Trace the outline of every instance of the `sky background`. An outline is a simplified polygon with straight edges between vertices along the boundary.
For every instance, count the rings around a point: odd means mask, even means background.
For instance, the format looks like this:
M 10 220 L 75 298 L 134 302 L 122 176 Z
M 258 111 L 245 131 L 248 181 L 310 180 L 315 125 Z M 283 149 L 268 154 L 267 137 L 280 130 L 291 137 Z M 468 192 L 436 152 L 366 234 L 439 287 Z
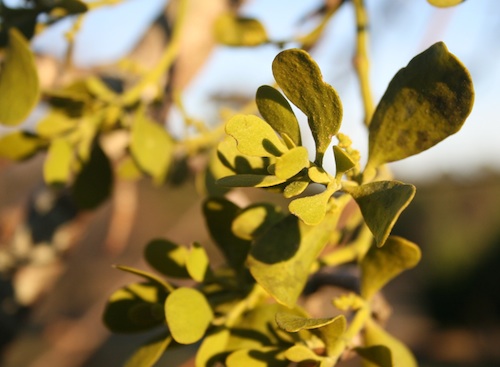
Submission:
M 456 55 L 470 71 L 475 85 L 476 96 L 474 109 L 461 131 L 428 151 L 391 165 L 397 176 L 403 179 L 416 180 L 448 174 L 466 178 L 487 168 L 500 169 L 500 119 L 496 111 L 500 94 L 500 36 L 500 0 L 468 0 L 457 7 L 441 9 L 430 6 L 426 0 L 366 0 L 370 18 L 371 83 L 376 101 L 380 99 L 392 77 L 416 55 L 438 41 L 444 41 L 450 51 Z M 184 103 L 189 113 L 201 119 L 214 119 L 218 109 L 211 99 L 213 95 L 229 95 L 234 93 L 252 97 L 259 85 L 272 83 L 271 62 L 280 50 L 272 45 L 255 48 L 237 48 L 217 47 L 198 76 L 183 93 Z M 121 5 L 100 9 L 87 16 L 76 43 L 75 58 L 78 65 L 87 66 L 113 62 L 128 52 L 166 2 L 165 0 L 129 0 Z M 351 64 L 355 41 L 354 13 L 351 4 L 345 4 L 331 21 L 321 41 L 311 54 L 318 63 L 325 78 L 338 92 L 344 104 L 344 118 L 341 131 L 348 134 L 366 159 L 367 135 L 362 123 L 363 113 L 356 76 Z M 317 19 L 312 18 L 305 22 L 301 21 L 302 17 L 318 8 L 322 0 L 250 0 L 242 9 L 242 14 L 257 18 L 263 22 L 272 40 L 288 39 L 311 28 Z M 34 46 L 36 50 L 62 55 L 65 49 L 63 34 L 69 22 L 62 22 L 35 39 Z M 313 138 L 305 138 L 311 143 Z

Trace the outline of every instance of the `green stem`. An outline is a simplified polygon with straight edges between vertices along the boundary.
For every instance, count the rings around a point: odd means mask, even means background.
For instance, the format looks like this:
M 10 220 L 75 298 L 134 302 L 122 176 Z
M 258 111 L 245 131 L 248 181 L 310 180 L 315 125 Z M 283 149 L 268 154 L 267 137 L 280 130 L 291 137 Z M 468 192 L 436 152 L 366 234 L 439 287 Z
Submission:
M 365 113 L 365 125 L 369 126 L 374 110 L 374 104 L 370 85 L 369 74 L 368 38 L 369 40 L 368 27 L 368 17 L 365 5 L 363 0 L 352 0 L 355 8 L 356 23 L 357 31 L 357 42 L 356 53 L 354 57 L 354 63 L 358 76 Z

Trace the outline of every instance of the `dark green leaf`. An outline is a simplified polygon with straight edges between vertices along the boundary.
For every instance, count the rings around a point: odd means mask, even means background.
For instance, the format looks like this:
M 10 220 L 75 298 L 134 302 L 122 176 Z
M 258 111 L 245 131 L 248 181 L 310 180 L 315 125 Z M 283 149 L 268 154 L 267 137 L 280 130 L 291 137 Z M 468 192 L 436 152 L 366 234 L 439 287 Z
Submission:
M 186 260 L 188 256 L 188 251 L 184 246 L 178 245 L 170 241 L 162 239 L 154 239 L 147 244 L 144 251 L 144 256 L 147 262 L 157 271 L 167 276 L 177 278 L 189 278 L 190 276 L 186 268 Z
M 333 146 L 336 168 L 336 173 L 337 175 L 341 175 L 346 172 L 355 167 L 356 163 L 345 151 L 337 146 Z
M 262 235 L 275 224 L 284 218 L 284 214 L 281 209 L 269 203 L 262 204 L 254 204 L 242 210 L 235 218 L 232 223 L 232 232 L 238 237 L 249 241 Z
M 458 131 L 471 111 L 474 98 L 472 81 L 468 71 L 455 56 L 449 53 L 445 45 L 440 41 L 411 60 L 407 67 L 400 70 L 391 81 L 374 114 L 369 129 L 369 156 L 367 166 L 374 168 L 382 164 L 402 159 L 419 153 L 433 146 Z
M 273 62 L 272 66 L 274 77 L 288 99 L 304 112 L 308 119 L 309 126 L 316 144 L 316 154 L 315 163 L 321 165 L 323 158 L 332 138 L 339 130 L 342 118 L 342 107 L 341 102 L 335 90 L 329 85 L 323 81 L 320 69 L 307 52 L 297 49 L 291 49 L 284 51 L 277 55 Z

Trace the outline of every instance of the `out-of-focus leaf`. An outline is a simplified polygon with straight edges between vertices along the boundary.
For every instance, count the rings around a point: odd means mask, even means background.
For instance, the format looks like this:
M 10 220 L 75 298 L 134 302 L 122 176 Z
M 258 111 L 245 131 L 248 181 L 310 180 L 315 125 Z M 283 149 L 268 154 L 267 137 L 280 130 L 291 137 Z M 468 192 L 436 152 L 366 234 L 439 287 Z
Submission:
M 458 131 L 471 111 L 474 98 L 474 92 L 471 78 L 468 71 L 456 57 L 449 52 L 443 42 L 438 42 L 422 53 L 413 58 L 407 66 L 399 71 L 391 81 L 374 114 L 369 129 L 369 154 L 367 166 L 374 168 L 382 164 L 402 159 L 421 152 L 433 146 Z
M 43 171 L 44 181 L 48 184 L 58 185 L 60 184 L 64 185 L 71 178 L 72 170 L 72 166 L 74 162 L 74 153 L 72 145 L 67 139 L 61 138 L 57 138 L 52 141 L 49 147 L 47 157 L 44 163 Z
M 251 250 L 247 263 L 252 274 L 258 283 L 265 289 L 280 303 L 290 308 L 294 306 L 306 283 L 312 266 L 316 259 L 327 243 L 331 235 L 331 229 L 335 228 L 339 214 L 336 210 L 327 213 L 324 220 L 317 226 L 308 226 L 293 215 L 288 216 L 266 232 L 263 236 L 256 240 Z
M 365 327 L 364 337 L 365 339 L 365 346 L 369 347 L 378 345 L 382 345 L 390 349 L 392 360 L 392 366 L 419 367 L 413 355 L 407 347 L 388 333 L 378 325 L 373 320 L 369 319 Z M 375 367 L 377 366 L 364 359 L 363 362 L 364 367 Z
M 218 327 L 207 336 L 204 339 L 200 346 L 199 350 L 196 354 L 195 365 L 197 367 L 209 367 L 213 366 L 216 361 L 222 359 L 228 347 L 228 341 L 230 336 L 230 332 L 228 328 L 224 327 Z
M 419 262 L 421 255 L 420 249 L 413 243 L 400 237 L 394 236 L 390 236 L 383 247 L 379 248 L 372 246 L 361 262 L 361 295 L 366 299 L 370 298 L 389 281 L 405 270 L 413 267 Z
M 171 336 L 167 334 L 153 339 L 144 344 L 136 350 L 132 356 L 128 359 L 124 366 L 125 367 L 153 367 L 163 354 L 172 340 Z
M 309 167 L 310 161 L 309 163 L 308 153 L 306 148 L 301 146 L 293 148 L 286 152 L 281 156 L 276 159 L 275 171 L 275 175 L 278 177 L 286 180 L 294 176 L 302 170 Z
M 124 180 L 136 180 L 142 177 L 142 172 L 133 159 L 129 156 L 126 156 L 120 163 L 117 169 L 117 173 L 118 177 Z
M 90 93 L 97 97 L 100 101 L 111 102 L 115 101 L 117 98 L 117 94 L 113 91 L 100 79 L 94 76 L 86 79 L 85 82 L 88 89 Z
M 413 198 L 416 190 L 414 186 L 410 184 L 406 184 L 396 181 L 376 181 L 359 186 L 354 189 L 351 194 L 359 206 L 365 221 L 375 238 L 378 247 L 383 246 L 393 227 L 401 213 L 409 204 Z
M 465 0 L 427 0 L 429 3 L 437 7 L 449 7 L 457 5 L 461 3 L 465 2 Z
M 287 349 L 285 353 L 285 357 L 290 361 L 299 363 L 305 361 L 314 361 L 319 362 L 321 361 L 321 357 L 317 355 L 314 351 L 304 345 L 298 344 Z
M 73 190 L 73 197 L 78 207 L 82 209 L 93 209 L 109 198 L 112 191 L 113 183 L 113 174 L 110 161 L 101 148 L 96 142 L 93 146 L 89 160 L 85 162 L 81 170 L 78 174 L 72 188 Z
M 281 209 L 269 203 L 264 203 L 262 204 L 256 204 L 243 209 L 234 219 L 232 223 L 232 232 L 240 238 L 251 241 L 251 240 L 260 236 L 275 224 L 284 218 L 284 214 Z
M 268 38 L 267 33 L 263 25 L 256 19 L 239 17 L 229 11 L 219 16 L 214 25 L 215 37 L 217 42 L 227 46 L 234 46 L 232 47 L 245 46 L 250 47 L 260 45 L 268 42 Z
M 9 31 L 9 43 L 6 51 L 5 58 L 0 73 L 0 123 L 5 125 L 12 126 L 17 125 L 25 120 L 35 106 L 39 98 L 39 81 L 33 55 L 26 39 L 16 28 Z
M 235 116 L 228 121 L 226 125 L 226 133 L 234 138 L 237 143 L 237 149 L 242 153 L 246 155 L 261 157 L 271 157 L 280 156 L 289 149 L 285 145 L 279 138 L 277 134 L 268 123 L 256 116 L 250 115 L 240 115 Z
M 320 69 L 313 59 L 305 51 L 297 49 L 291 49 L 283 51 L 277 55 L 273 62 L 272 68 L 275 79 L 288 99 L 304 112 L 308 119 L 309 126 L 316 144 L 316 154 L 315 163 L 321 166 L 324 154 L 328 147 L 333 136 L 338 132 L 341 123 L 343 110 L 341 102 L 335 90 L 329 85 L 323 81 Z
M 1 157 L 13 160 L 21 160 L 29 157 L 36 153 L 38 149 L 46 144 L 45 141 L 34 135 L 21 131 L 14 131 L 16 132 L 9 133 L 0 137 L 0 157 Z
M 358 355 L 362 357 L 364 361 L 363 364 L 364 367 L 393 367 L 391 351 L 388 347 L 381 345 L 376 345 L 368 347 L 358 347 L 354 349 Z
M 138 164 L 144 171 L 152 176 L 155 182 L 159 184 L 163 182 L 167 174 L 172 160 L 173 148 L 173 141 L 163 127 L 152 121 L 142 114 L 137 114 L 131 130 L 131 137 L 130 148 L 133 156 L 136 160 Z
M 163 239 L 154 239 L 147 244 L 144 250 L 144 256 L 149 265 L 159 272 L 167 276 L 178 278 L 189 278 L 190 276 L 186 268 L 186 260 L 188 256 L 188 251 L 185 247 Z
M 287 367 L 289 363 L 284 356 L 284 351 L 278 348 L 272 347 L 262 347 L 257 349 L 244 349 L 236 351 L 230 354 L 226 360 L 227 367 L 243 367 L 241 366 L 250 367 Z
M 194 243 L 188 254 L 186 261 L 186 268 L 188 272 L 192 279 L 198 282 L 203 282 L 210 273 L 209 258 L 204 248 L 198 243 Z
M 167 294 L 163 287 L 156 284 L 146 283 L 132 283 L 116 291 L 110 296 L 103 315 L 104 324 L 112 331 L 118 333 L 127 333 L 138 332 L 148 330 L 164 323 L 165 318 L 163 308 L 163 304 Z
M 245 174 L 239 174 L 235 175 L 224 177 L 218 180 L 217 184 L 224 187 L 256 187 L 260 188 L 269 187 L 275 186 L 285 182 L 287 180 L 273 175 L 267 175 Z
M 181 287 L 177 289 L 168 296 L 165 305 L 165 312 L 166 318 L 171 334 L 175 341 L 181 344 L 191 344 L 196 342 L 202 338 L 214 317 L 211 307 L 203 294 L 194 289 Z
M 280 312 L 276 314 L 276 321 L 279 327 L 288 332 L 297 332 L 304 329 L 315 329 L 320 328 L 333 322 L 339 317 L 343 317 L 342 315 L 334 317 L 324 318 L 309 318 L 298 315 L 285 312 Z
M 63 134 L 77 127 L 77 121 L 67 116 L 67 115 L 56 109 L 51 109 L 49 113 L 42 119 L 39 122 L 36 126 L 36 130 L 37 134 L 41 137 L 48 138 L 52 138 L 59 135 Z
M 169 292 L 173 290 L 174 288 L 168 283 L 164 280 L 151 273 L 142 270 L 127 266 L 123 265 L 116 265 L 115 268 L 119 269 L 119 270 L 133 274 L 142 277 L 146 280 L 152 283 L 154 283 L 162 287 L 167 291 Z
M 239 213 L 241 209 L 231 202 L 223 198 L 210 198 L 203 203 L 203 212 L 207 226 L 211 236 L 224 255 L 227 260 L 229 265 L 239 272 L 242 268 L 250 248 L 250 241 L 241 239 L 234 234 L 232 230 L 232 225 L 233 221 Z
M 298 121 L 289 103 L 279 91 L 270 86 L 265 85 L 258 88 L 256 95 L 256 103 L 260 113 L 266 122 L 276 131 L 281 135 L 286 134 L 293 142 L 297 146 L 301 146 L 301 136 Z
M 289 211 L 298 217 L 308 225 L 316 225 L 320 223 L 325 216 L 329 200 L 337 188 L 334 184 L 330 184 L 323 192 L 315 195 L 299 198 L 292 201 L 289 205 Z
M 321 337 L 325 344 L 327 355 L 332 355 L 336 349 L 339 342 L 343 342 L 342 339 L 346 330 L 347 322 L 345 316 L 339 315 L 330 323 L 320 328 L 319 330 Z

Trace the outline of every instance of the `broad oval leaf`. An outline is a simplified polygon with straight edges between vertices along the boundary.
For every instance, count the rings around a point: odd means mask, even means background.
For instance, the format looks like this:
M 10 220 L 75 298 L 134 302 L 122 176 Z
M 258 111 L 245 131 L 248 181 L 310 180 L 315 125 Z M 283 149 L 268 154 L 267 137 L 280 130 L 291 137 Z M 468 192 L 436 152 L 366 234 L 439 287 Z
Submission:
M 285 188 L 283 192 L 284 197 L 287 198 L 291 198 L 299 195 L 305 191 L 309 185 L 309 181 L 307 180 L 297 180 L 299 181 L 294 181 L 288 184 Z
M 474 92 L 470 74 L 458 59 L 448 51 L 444 43 L 440 42 L 435 44 L 411 60 L 407 66 L 399 71 L 392 80 L 376 109 L 369 127 L 369 156 L 367 166 L 374 168 L 382 164 L 402 159 L 419 153 L 433 146 L 458 131 L 471 111 L 474 98 Z
M 334 317 L 324 318 L 309 318 L 298 315 L 285 312 L 280 312 L 276 314 L 276 321 L 279 327 L 288 332 L 297 332 L 304 329 L 316 329 L 332 323 L 339 317 L 343 317 L 342 315 Z
M 234 219 L 231 227 L 234 234 L 240 238 L 251 241 L 253 239 L 262 235 L 275 224 L 284 218 L 284 213 L 276 206 L 269 203 L 264 203 L 262 204 L 256 204 L 243 209 Z
M 149 265 L 159 272 L 167 276 L 177 278 L 189 278 L 190 276 L 186 268 L 186 260 L 188 256 L 188 251 L 185 247 L 164 239 L 154 239 L 147 244 L 144 250 L 144 256 Z
M 308 119 L 308 123 L 312 133 L 316 146 L 316 154 L 315 163 L 321 165 L 325 153 L 330 143 L 332 138 L 339 130 L 342 118 L 343 111 L 341 102 L 337 93 L 331 86 L 323 81 L 321 72 L 318 66 L 308 53 L 299 49 L 291 49 L 283 51 L 277 55 L 273 62 L 272 67 L 274 77 L 288 99 L 300 109 L 304 112 Z
M 409 205 L 415 194 L 416 190 L 414 186 L 397 181 L 377 181 L 362 185 L 352 190 L 351 194 L 359 206 L 366 224 L 373 234 L 378 247 L 383 246 L 400 214 Z
M 177 289 L 168 296 L 165 303 L 165 312 L 166 318 L 171 334 L 175 341 L 181 344 L 191 344 L 196 342 L 202 338 L 214 317 L 212 310 L 204 295 L 195 289 L 182 287 Z
M 330 184 L 323 192 L 315 195 L 299 198 L 292 201 L 289 205 L 289 211 L 298 217 L 308 225 L 317 225 L 324 219 L 328 203 L 336 188 L 336 184 Z
M 265 85 L 258 88 L 256 95 L 256 103 L 260 113 L 266 122 L 276 131 L 281 135 L 286 134 L 293 142 L 297 146 L 301 146 L 301 138 L 298 120 L 297 119 L 290 105 L 284 96 L 276 89 L 270 86 Z
M 9 31 L 9 42 L 6 52 L 5 58 L 0 73 L 0 123 L 11 126 L 16 125 L 24 121 L 35 106 L 39 97 L 39 81 L 33 55 L 30 49 L 29 44 L 25 38 L 17 29 L 11 28 Z
M 461 3 L 465 2 L 465 0 L 427 0 L 429 3 L 437 7 L 449 7 L 457 5 Z
M 167 294 L 163 288 L 157 284 L 145 283 L 132 283 L 116 291 L 110 296 L 103 315 L 103 321 L 109 330 L 118 333 L 130 333 L 148 330 L 159 325 L 164 324 L 165 317 L 163 309 L 163 304 Z
M 418 367 L 417 361 L 411 352 L 403 343 L 392 336 L 374 321 L 369 319 L 366 324 L 364 331 L 365 346 L 369 347 L 378 345 L 382 345 L 386 347 L 390 350 L 392 359 L 392 366 Z M 373 367 L 378 366 L 368 362 L 365 358 L 363 361 L 365 367 Z
M 58 109 L 51 109 L 49 113 L 41 120 L 40 120 L 36 126 L 36 130 L 37 134 L 41 137 L 48 138 L 53 138 L 60 135 L 65 133 L 77 127 L 78 121 L 77 119 L 73 119 Z
M 268 42 L 268 38 L 267 33 L 263 25 L 257 19 L 249 18 L 239 17 L 232 13 L 228 12 L 219 16 L 214 25 L 215 37 L 218 43 L 228 46 L 238 47 L 239 46 L 257 46 L 262 44 Z
M 276 159 L 275 170 L 275 175 L 279 178 L 286 180 L 294 176 L 304 169 L 309 167 L 310 162 L 309 161 L 307 148 L 299 146 L 289 150 L 282 155 Z
M 237 148 L 241 153 L 252 156 L 263 157 L 271 157 L 280 156 L 288 150 L 287 146 L 280 140 L 277 134 L 268 123 L 256 116 L 250 115 L 240 115 L 235 116 L 228 121 L 226 125 L 226 133 L 234 138 L 237 143 Z
M 172 339 L 170 335 L 162 335 L 151 340 L 147 342 L 138 348 L 134 353 L 127 361 L 123 367 L 153 367 L 155 364 L 161 357 L 167 348 L 170 343 Z
M 61 138 L 57 138 L 52 141 L 49 147 L 47 157 L 44 163 L 43 172 L 45 183 L 53 185 L 64 185 L 70 179 L 72 171 L 72 166 L 74 162 L 74 154 L 72 145 L 67 139 Z
M 210 273 L 211 271 L 209 264 L 209 258 L 204 248 L 198 243 L 194 243 L 188 254 L 186 261 L 186 268 L 188 272 L 192 279 L 198 282 L 203 282 Z
M 381 248 L 371 247 L 361 262 L 361 294 L 365 299 L 369 299 L 377 292 L 388 282 L 403 271 L 414 267 L 419 261 L 421 257 L 421 252 L 418 246 L 411 242 L 400 237 L 392 236 L 387 239 L 385 245 Z
M 1 157 L 13 160 L 21 160 L 29 157 L 35 154 L 38 150 L 38 149 L 46 144 L 44 140 L 35 135 L 22 131 L 14 131 L 14 132 L 6 134 L 0 137 L 0 157 Z
M 172 160 L 173 148 L 173 141 L 163 127 L 141 114 L 137 114 L 131 129 L 131 135 L 130 148 L 133 156 L 141 168 L 147 173 L 151 175 L 156 183 L 162 183 L 167 175 Z

